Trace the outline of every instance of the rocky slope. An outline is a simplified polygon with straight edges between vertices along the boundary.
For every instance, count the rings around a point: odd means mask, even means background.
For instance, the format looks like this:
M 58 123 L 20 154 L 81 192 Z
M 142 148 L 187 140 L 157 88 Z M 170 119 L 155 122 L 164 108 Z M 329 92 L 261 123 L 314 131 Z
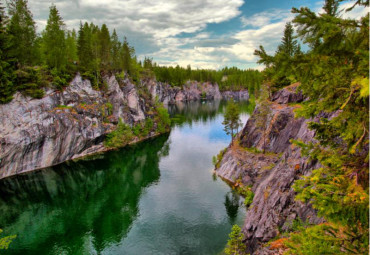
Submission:
M 113 75 L 104 77 L 107 88 L 101 91 L 93 90 L 90 81 L 84 79 L 78 74 L 63 92 L 48 89 L 42 99 L 32 99 L 24 96 L 20 93 L 16 94 L 11 102 L 0 106 L 0 178 L 9 176 L 61 163 L 65 161 L 108 149 L 104 147 L 103 142 L 107 134 L 114 130 L 120 118 L 125 124 L 132 125 L 147 118 L 153 118 L 155 114 L 154 106 L 156 99 L 166 104 L 178 101 L 186 101 L 199 99 L 203 97 L 210 99 L 222 99 L 218 86 L 207 83 L 201 84 L 194 82 L 188 82 L 182 89 L 159 83 L 153 80 L 143 81 L 140 86 L 133 85 L 129 79 L 119 80 Z M 247 92 L 236 92 L 235 96 L 249 97 Z M 156 135 L 154 131 L 149 133 L 148 137 Z
M 245 223 L 242 230 L 245 236 L 245 242 L 251 254 L 277 254 L 276 251 L 262 245 L 276 236 L 281 231 L 286 231 L 290 229 L 294 220 L 298 218 L 315 224 L 322 222 L 311 207 L 295 200 L 295 193 L 292 187 L 293 182 L 303 175 L 307 175 L 317 166 L 317 162 L 312 162 L 306 158 L 301 156 L 300 148 L 291 143 L 290 139 L 301 140 L 305 142 L 314 141 L 315 133 L 307 128 L 307 121 L 313 121 L 302 118 L 295 118 L 293 111 L 295 107 L 292 103 L 303 101 L 303 96 L 296 91 L 297 83 L 278 92 L 273 95 L 267 122 L 268 127 L 265 133 L 258 126 L 259 111 L 257 107 L 236 141 L 228 148 L 215 172 L 224 179 L 231 183 L 240 183 L 244 185 L 251 185 L 255 195 L 252 204 L 247 211 Z M 265 138 L 266 154 L 262 153 Z

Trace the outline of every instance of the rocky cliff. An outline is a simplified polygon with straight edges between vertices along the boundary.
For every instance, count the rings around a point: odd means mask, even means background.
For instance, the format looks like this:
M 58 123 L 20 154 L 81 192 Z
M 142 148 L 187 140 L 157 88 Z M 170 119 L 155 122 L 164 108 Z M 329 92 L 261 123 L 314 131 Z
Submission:
M 228 148 L 215 172 L 224 179 L 233 184 L 251 185 L 254 196 L 253 202 L 247 211 L 245 223 L 242 230 L 245 236 L 245 242 L 251 254 L 277 254 L 277 252 L 262 245 L 278 235 L 280 231 L 288 231 L 292 226 L 294 220 L 299 219 L 315 224 L 322 222 L 311 207 L 295 200 L 295 193 L 292 187 L 293 182 L 303 175 L 307 175 L 317 166 L 317 162 L 311 162 L 308 158 L 302 157 L 300 148 L 291 143 L 291 139 L 307 142 L 314 141 L 315 133 L 307 128 L 308 119 L 294 117 L 294 103 L 304 100 L 302 94 L 296 91 L 298 84 L 295 84 L 273 94 L 267 121 L 268 127 L 264 133 L 258 124 L 259 112 L 258 106 L 244 128 L 239 134 L 238 139 Z M 264 145 L 267 153 L 262 153 Z
M 188 82 L 182 89 L 174 87 L 151 80 L 142 81 L 140 86 L 135 85 L 128 79 L 121 80 L 112 75 L 103 77 L 107 88 L 99 91 L 93 89 L 90 81 L 84 79 L 78 74 L 62 92 L 50 89 L 46 90 L 45 96 L 41 99 L 34 99 L 24 96 L 20 93 L 16 94 L 11 102 L 0 106 L 0 178 L 54 165 L 65 161 L 101 151 L 107 150 L 103 143 L 106 135 L 115 129 L 120 119 L 125 123 L 131 126 L 147 118 L 154 118 L 156 99 L 166 104 L 178 101 L 188 101 L 202 98 L 213 99 L 222 99 L 218 86 L 207 83 Z M 235 96 L 248 96 L 248 92 L 235 92 Z M 150 132 L 148 138 L 156 134 L 154 125 L 154 131 Z
M 217 99 L 236 99 L 249 100 L 249 94 L 247 90 L 233 91 L 228 91 L 220 92 L 217 84 L 212 84 L 208 82 L 202 83 L 191 81 L 185 83 L 182 88 L 178 87 L 173 87 L 168 84 L 157 82 L 153 80 L 148 80 L 144 82 L 153 98 L 157 98 L 157 99 L 165 104 L 169 104 L 178 101 L 190 101 L 202 99 L 206 99 L 210 100 Z

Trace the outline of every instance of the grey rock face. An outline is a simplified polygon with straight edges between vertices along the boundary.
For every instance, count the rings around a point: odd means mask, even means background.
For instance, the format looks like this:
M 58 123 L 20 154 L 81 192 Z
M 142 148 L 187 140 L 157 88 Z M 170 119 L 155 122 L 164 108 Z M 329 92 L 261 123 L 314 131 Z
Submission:
M 165 104 L 173 103 L 177 101 L 187 101 L 196 100 L 204 97 L 208 99 L 221 99 L 222 97 L 217 84 L 191 82 L 187 82 L 182 89 L 151 80 L 143 81 L 140 89 L 148 89 L 152 99 L 145 98 L 138 93 L 138 88 L 128 78 L 118 81 L 114 75 L 103 77 L 108 86 L 105 91 L 97 91 L 92 88 L 90 81 L 84 79 L 78 74 L 63 92 L 51 90 L 46 90 L 46 96 L 41 99 L 33 99 L 17 93 L 11 102 L 0 106 L 0 178 L 54 165 L 71 159 L 106 150 L 103 144 L 104 137 L 115 128 L 120 119 L 130 125 L 145 119 L 150 107 L 156 99 Z
M 222 98 L 225 99 L 229 99 L 244 100 L 248 100 L 249 98 L 249 94 L 247 90 L 241 90 L 239 91 L 225 91 L 221 92 Z
M 145 119 L 145 107 L 136 90 L 135 86 L 128 82 L 121 88 L 114 76 L 104 78 L 109 86 L 106 93 L 94 90 L 88 80 L 84 80 L 78 74 L 63 92 L 48 90 L 45 97 L 41 99 L 32 99 L 17 93 L 11 102 L 0 106 L 0 157 L 0 178 L 24 172 L 57 164 L 70 159 L 104 150 L 102 142 L 106 134 L 114 128 L 119 118 L 128 124 Z
M 161 83 L 151 80 L 145 81 L 145 85 L 146 85 L 153 99 L 157 98 L 157 99 L 165 104 L 172 104 L 176 102 L 183 101 L 192 101 L 202 99 L 210 99 L 208 100 L 217 99 L 221 99 L 223 98 L 220 92 L 217 84 L 205 83 L 193 82 L 189 81 L 185 84 L 184 84 L 182 89 L 178 87 L 173 87 L 168 84 Z
M 290 103 L 303 100 L 299 94 L 294 95 L 291 91 L 282 91 L 275 94 L 268 120 L 269 126 L 266 132 L 266 154 L 259 153 L 263 148 L 263 132 L 256 125 L 258 114 L 258 106 L 244 128 L 239 135 L 240 145 L 233 145 L 229 147 L 222 160 L 220 166 L 216 171 L 218 175 L 233 183 L 237 179 L 241 179 L 243 184 L 252 185 L 252 189 L 255 195 L 252 204 L 247 212 L 243 230 L 248 251 L 253 254 L 267 254 L 261 244 L 274 238 L 281 230 L 285 231 L 289 229 L 296 218 L 316 224 L 324 221 L 317 217 L 315 211 L 308 205 L 295 200 L 295 193 L 291 186 L 295 180 L 310 174 L 311 170 L 318 167 L 317 162 L 312 162 L 307 158 L 301 156 L 300 148 L 290 143 L 290 139 L 298 139 L 304 142 L 314 141 L 315 133 L 307 128 L 307 124 L 310 120 L 294 118 L 293 107 L 282 103 Z

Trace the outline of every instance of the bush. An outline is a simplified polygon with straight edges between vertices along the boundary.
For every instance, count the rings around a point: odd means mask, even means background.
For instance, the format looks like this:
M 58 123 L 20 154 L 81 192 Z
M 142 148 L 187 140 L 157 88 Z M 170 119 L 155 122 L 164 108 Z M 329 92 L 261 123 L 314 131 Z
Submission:
M 123 123 L 121 119 L 120 119 L 118 124 L 116 130 L 107 135 L 107 138 L 104 143 L 105 146 L 115 148 L 122 147 L 127 144 L 131 141 L 134 135 L 130 127 L 124 123 Z

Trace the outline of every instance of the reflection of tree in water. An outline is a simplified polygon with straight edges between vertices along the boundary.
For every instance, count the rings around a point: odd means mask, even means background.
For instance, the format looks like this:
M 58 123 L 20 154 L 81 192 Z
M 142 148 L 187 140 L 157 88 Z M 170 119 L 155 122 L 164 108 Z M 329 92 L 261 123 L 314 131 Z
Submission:
M 69 254 L 86 254 L 100 252 L 109 245 L 120 242 L 127 234 L 132 223 L 139 213 L 138 203 L 144 188 L 159 180 L 160 174 L 158 165 L 161 157 L 168 154 L 167 134 L 143 143 L 117 151 L 107 153 L 93 160 L 70 162 L 56 166 L 52 168 L 7 179 L 0 181 L 0 209 L 1 213 L 0 226 L 5 230 L 5 234 L 9 233 L 18 235 L 11 248 L 3 254 L 60 254 L 65 252 Z
M 178 102 L 175 104 L 168 106 L 168 110 L 170 115 L 172 119 L 172 123 L 178 126 L 182 126 L 183 124 L 187 124 L 192 125 L 193 121 L 198 121 L 200 120 L 204 122 L 210 120 L 214 120 L 218 114 L 223 112 L 226 105 L 228 101 L 222 100 L 197 100 L 199 101 L 185 102 Z M 254 109 L 254 104 L 247 101 L 239 101 L 238 106 L 240 107 L 241 113 L 247 113 L 251 114 Z
M 238 194 L 233 190 L 232 190 L 225 195 L 225 200 L 224 204 L 226 209 L 227 214 L 232 225 L 235 221 L 238 213 L 239 206 L 239 202 L 240 198 Z

